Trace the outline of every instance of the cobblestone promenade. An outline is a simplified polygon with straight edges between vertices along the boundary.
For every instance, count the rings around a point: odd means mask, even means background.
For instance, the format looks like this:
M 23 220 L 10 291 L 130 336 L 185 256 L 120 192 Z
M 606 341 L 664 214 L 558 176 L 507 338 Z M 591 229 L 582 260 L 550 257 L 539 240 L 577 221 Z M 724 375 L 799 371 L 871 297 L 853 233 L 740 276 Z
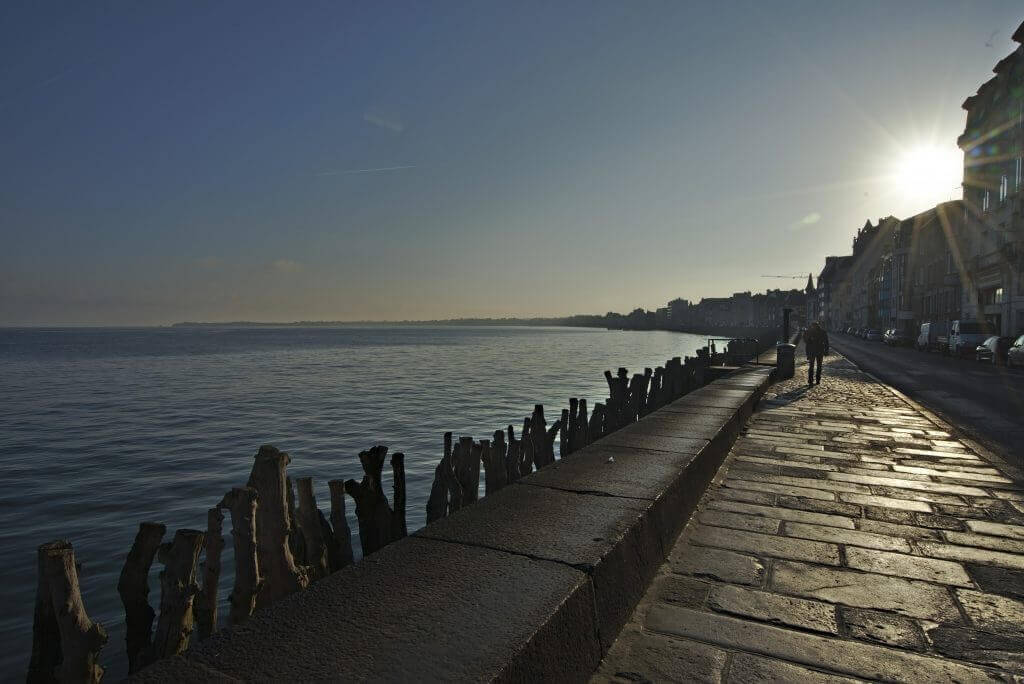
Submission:
M 788 681 L 811 682 L 870 680 L 930 682 L 1024 681 L 1024 493 L 1012 474 L 995 466 L 971 444 L 956 439 L 948 426 L 835 355 L 827 358 L 821 386 L 806 387 L 806 366 L 798 366 L 795 378 L 770 388 L 666 563 L 595 676 L 595 681 Z

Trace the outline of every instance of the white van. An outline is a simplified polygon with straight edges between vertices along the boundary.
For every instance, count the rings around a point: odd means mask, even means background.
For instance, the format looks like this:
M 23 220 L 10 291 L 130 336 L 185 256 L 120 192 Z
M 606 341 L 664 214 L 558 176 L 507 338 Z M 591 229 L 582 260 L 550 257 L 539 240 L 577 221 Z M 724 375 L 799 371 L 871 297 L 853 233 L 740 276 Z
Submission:
M 959 357 L 965 357 L 974 353 L 978 345 L 982 344 L 990 335 L 989 328 L 984 323 L 975 321 L 958 321 L 952 321 L 952 328 L 948 340 L 949 352 Z

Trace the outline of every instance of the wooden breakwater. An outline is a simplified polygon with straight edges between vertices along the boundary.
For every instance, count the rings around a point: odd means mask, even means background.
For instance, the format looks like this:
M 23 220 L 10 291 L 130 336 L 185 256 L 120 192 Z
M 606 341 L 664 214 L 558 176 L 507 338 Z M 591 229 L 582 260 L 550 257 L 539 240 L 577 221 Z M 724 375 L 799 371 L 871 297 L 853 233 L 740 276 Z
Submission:
M 231 517 L 234 572 L 227 624 L 241 624 L 256 611 L 298 591 L 353 562 L 351 532 L 345 515 L 346 497 L 352 497 L 364 556 L 406 536 L 404 454 L 391 455 L 394 488 L 390 502 L 380 483 L 389 448 L 377 445 L 359 454 L 363 479 L 330 480 L 330 518 L 321 513 L 313 493 L 312 478 L 288 478 L 289 455 L 268 444 L 258 449 L 247 484 L 230 490 L 206 514 L 206 530 L 178 529 L 168 542 L 164 524 L 142 522 L 126 558 L 117 587 L 125 611 L 125 649 L 130 673 L 155 661 L 185 652 L 191 642 L 205 639 L 217 630 L 221 558 L 225 543 L 221 532 L 225 513 Z M 588 411 L 586 400 L 573 398 L 550 426 L 540 404 L 525 418 L 517 439 L 513 425 L 495 432 L 492 439 L 444 436 L 444 449 L 426 505 L 428 524 L 478 500 L 482 473 L 485 496 L 555 461 L 555 441 L 561 459 L 705 384 L 711 355 L 706 347 L 691 358 L 673 357 L 663 366 L 630 376 L 625 367 L 605 374 L 610 396 Z M 78 568 L 71 543 L 61 540 L 38 547 L 39 568 L 28 682 L 99 681 L 103 675 L 98 656 L 108 639 L 104 629 L 88 617 L 79 585 Z M 150 605 L 148 578 L 154 561 L 161 563 L 159 612 Z

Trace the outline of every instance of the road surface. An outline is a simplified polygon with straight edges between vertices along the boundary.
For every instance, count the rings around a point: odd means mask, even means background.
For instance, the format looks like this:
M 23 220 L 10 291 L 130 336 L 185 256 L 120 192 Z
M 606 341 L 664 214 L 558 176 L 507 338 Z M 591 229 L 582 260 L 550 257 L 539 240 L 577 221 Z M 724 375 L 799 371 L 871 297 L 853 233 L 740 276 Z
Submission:
M 879 342 L 869 342 L 843 333 L 832 333 L 829 338 L 833 347 L 864 370 L 874 374 L 955 425 L 1018 468 L 1024 467 L 1024 370 L 999 367 L 969 359 L 962 360 L 935 353 L 926 353 L 903 347 L 891 347 Z

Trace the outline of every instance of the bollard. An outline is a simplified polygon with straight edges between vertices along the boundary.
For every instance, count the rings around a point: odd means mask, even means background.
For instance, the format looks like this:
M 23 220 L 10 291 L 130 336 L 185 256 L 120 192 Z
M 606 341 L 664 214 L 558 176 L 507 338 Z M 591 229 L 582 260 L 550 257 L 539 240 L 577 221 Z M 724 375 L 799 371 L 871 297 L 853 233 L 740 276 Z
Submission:
M 795 356 L 796 346 L 788 343 L 781 343 L 777 345 L 777 354 L 776 373 L 779 380 L 792 378 L 794 374 Z

